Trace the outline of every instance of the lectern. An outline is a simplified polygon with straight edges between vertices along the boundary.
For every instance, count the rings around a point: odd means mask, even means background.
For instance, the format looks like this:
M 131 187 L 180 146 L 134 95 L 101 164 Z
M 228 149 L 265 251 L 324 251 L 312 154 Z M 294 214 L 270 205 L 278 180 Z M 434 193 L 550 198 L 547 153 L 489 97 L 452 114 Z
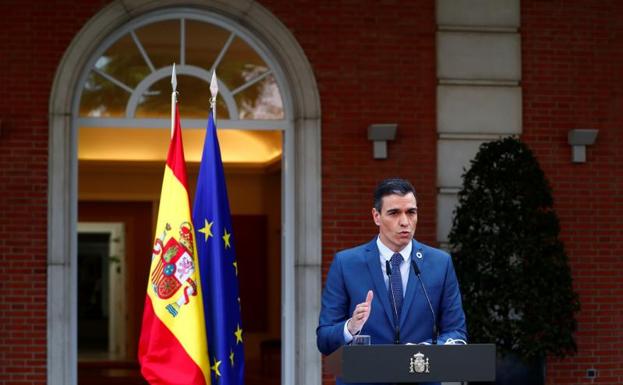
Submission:
M 496 350 L 494 344 L 469 344 L 467 345 L 351 345 L 343 346 L 327 357 L 327 364 L 330 372 L 345 382 L 392 383 L 412 383 L 434 381 L 495 381 Z

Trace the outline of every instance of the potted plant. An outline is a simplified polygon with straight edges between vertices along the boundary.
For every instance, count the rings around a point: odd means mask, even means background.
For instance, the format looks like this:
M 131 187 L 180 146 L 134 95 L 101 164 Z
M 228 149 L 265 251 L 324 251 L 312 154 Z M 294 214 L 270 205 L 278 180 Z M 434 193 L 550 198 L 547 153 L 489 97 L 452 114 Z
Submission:
M 563 356 L 577 351 L 573 336 L 576 327 L 575 314 L 579 309 L 579 298 L 572 288 L 572 279 L 566 253 L 559 237 L 559 222 L 553 207 L 552 193 L 544 174 L 531 150 L 517 138 L 509 137 L 481 145 L 469 170 L 465 172 L 449 240 L 463 297 L 463 304 L 467 319 L 469 339 L 473 343 L 496 343 L 498 354 L 497 384 L 532 384 L 544 381 L 544 360 L 546 355 Z M 514 370 L 527 372 L 531 379 L 519 376 Z

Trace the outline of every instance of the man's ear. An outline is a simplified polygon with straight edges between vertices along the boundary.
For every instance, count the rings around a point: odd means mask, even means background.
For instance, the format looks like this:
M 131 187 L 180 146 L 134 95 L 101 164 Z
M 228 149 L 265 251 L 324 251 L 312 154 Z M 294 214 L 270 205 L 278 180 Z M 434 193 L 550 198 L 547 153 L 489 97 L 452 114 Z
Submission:
M 377 208 L 372 208 L 372 215 L 374 223 L 378 226 L 380 226 L 380 213 L 375 209 Z

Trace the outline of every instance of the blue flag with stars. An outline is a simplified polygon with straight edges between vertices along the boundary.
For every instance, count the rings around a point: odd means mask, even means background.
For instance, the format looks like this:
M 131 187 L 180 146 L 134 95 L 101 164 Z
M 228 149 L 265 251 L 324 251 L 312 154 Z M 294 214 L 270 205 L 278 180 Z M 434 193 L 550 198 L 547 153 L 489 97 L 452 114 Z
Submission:
M 244 381 L 244 356 L 238 278 L 238 269 L 231 223 L 231 218 L 220 150 L 213 113 L 212 109 L 209 115 L 193 208 L 193 219 L 203 294 L 211 377 L 213 385 L 242 385 Z

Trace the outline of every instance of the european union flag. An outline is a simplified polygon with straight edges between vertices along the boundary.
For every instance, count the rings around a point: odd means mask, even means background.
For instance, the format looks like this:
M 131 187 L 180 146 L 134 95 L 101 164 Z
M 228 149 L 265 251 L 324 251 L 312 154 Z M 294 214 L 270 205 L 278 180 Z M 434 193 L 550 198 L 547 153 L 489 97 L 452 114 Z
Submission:
M 210 360 L 212 384 L 233 385 L 242 385 L 244 381 L 244 356 L 238 278 L 238 270 L 231 224 L 231 218 L 220 151 L 212 109 L 209 115 L 198 179 L 193 210 L 193 215 L 201 280 L 203 290 L 204 308 Z

